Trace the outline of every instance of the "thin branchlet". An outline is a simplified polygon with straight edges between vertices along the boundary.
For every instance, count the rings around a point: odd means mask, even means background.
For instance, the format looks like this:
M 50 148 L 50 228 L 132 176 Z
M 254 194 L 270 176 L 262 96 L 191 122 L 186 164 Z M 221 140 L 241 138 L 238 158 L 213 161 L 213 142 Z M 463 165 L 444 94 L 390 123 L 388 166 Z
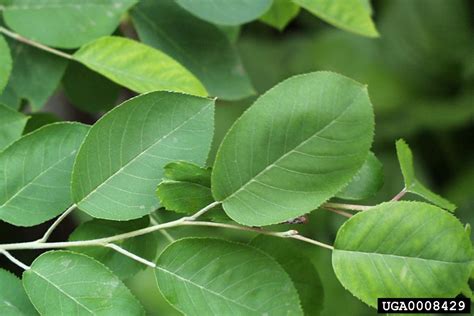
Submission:
M 0 33 L 2 33 L 18 41 L 23 43 L 37 48 L 50 53 L 54 54 L 63 58 L 69 59 L 73 59 L 73 56 L 64 52 L 50 47 L 34 41 L 24 37 L 5 28 L 0 26 Z
M 329 208 L 343 210 L 360 211 L 364 211 L 368 210 L 374 206 L 361 205 L 351 204 L 336 203 L 332 203 L 328 202 L 321 205 L 322 208 Z
M 7 251 L 2 249 L 0 249 L 0 253 L 2 254 L 9 260 L 16 265 L 24 270 L 29 270 L 30 268 L 30 267 L 22 262 L 12 255 Z
M 75 204 L 67 210 L 55 221 L 42 238 L 36 241 L 28 242 L 4 244 L 0 244 L 0 253 L 2 253 L 13 262 L 25 269 L 30 268 L 23 264 L 9 254 L 8 250 L 41 249 L 49 249 L 98 246 L 110 248 L 134 260 L 142 263 L 150 267 L 155 267 L 155 264 L 118 246 L 114 242 L 143 235 L 157 231 L 175 227 L 186 226 L 202 226 L 231 229 L 257 233 L 282 238 L 290 238 L 300 240 L 324 248 L 332 250 L 333 246 L 299 235 L 297 230 L 290 230 L 282 232 L 269 231 L 261 228 L 222 223 L 202 221 L 197 221 L 198 218 L 216 206 L 221 202 L 214 202 L 188 217 L 184 217 L 167 223 L 157 224 L 144 228 L 129 232 L 108 237 L 89 240 L 60 242 L 46 242 L 51 233 L 59 224 L 75 207 Z

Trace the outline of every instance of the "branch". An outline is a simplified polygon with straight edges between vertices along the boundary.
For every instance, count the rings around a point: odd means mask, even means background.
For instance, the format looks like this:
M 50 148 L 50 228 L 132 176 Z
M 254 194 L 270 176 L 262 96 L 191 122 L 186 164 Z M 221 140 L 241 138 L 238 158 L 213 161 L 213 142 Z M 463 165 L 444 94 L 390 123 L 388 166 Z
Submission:
M 55 229 L 77 206 L 74 204 L 70 207 L 57 218 L 56 221 L 52 224 L 41 238 L 36 241 L 42 243 L 46 242 Z
M 67 59 L 73 59 L 73 56 L 71 55 L 56 49 L 47 46 L 26 38 L 5 28 L 0 26 L 0 33 L 2 33 L 18 41 L 37 48 Z
M 175 240 L 175 238 L 170 235 L 165 229 L 163 229 L 159 231 L 169 242 L 174 242 Z M 154 226 L 160 224 L 153 216 L 150 216 L 150 223 Z
M 183 222 L 192 221 L 200 215 L 204 214 L 207 211 L 219 204 L 221 202 L 214 202 L 199 211 L 191 217 L 183 217 L 174 221 L 169 222 L 148 227 L 125 233 L 120 234 L 113 236 L 89 240 L 64 242 L 54 242 L 44 243 L 35 241 L 31 242 L 0 244 L 0 250 L 38 249 L 48 249 L 61 248 L 74 247 L 97 246 L 102 246 L 109 243 L 139 236 L 164 229 L 183 225 Z
M 393 197 L 390 201 L 397 201 L 399 200 L 407 193 L 406 188 L 403 188 L 398 194 Z
M 185 219 L 192 221 L 196 219 L 208 211 L 221 203 L 222 202 L 215 201 L 217 202 L 214 202 L 205 207 L 190 217 L 188 217 Z
M 323 208 L 329 208 L 346 210 L 359 211 L 365 211 L 373 207 L 374 206 L 358 205 L 351 204 L 333 203 L 325 203 L 320 206 Z
M 283 232 L 279 232 L 267 231 L 260 228 L 251 227 L 247 227 L 238 225 L 219 223 L 211 222 L 205 222 L 195 221 L 193 222 L 186 222 L 182 224 L 184 225 L 207 226 L 233 229 L 237 230 L 255 232 L 261 234 L 266 235 L 283 238 L 290 238 L 299 240 L 319 246 L 327 249 L 334 250 L 333 246 L 311 239 L 300 235 L 299 236 L 299 232 L 295 230 L 291 230 Z
M 174 227 L 194 225 L 197 226 L 205 226 L 218 227 L 253 232 L 283 238 L 292 238 L 300 240 L 329 249 L 334 249 L 329 245 L 298 235 L 297 230 L 291 230 L 283 232 L 279 232 L 267 231 L 260 228 L 250 227 L 230 224 L 200 221 L 194 220 L 221 202 L 214 202 L 199 211 L 192 216 L 188 217 L 183 217 L 174 221 L 169 222 L 152 226 L 129 232 L 113 236 L 89 240 L 62 242 L 39 242 L 35 241 L 31 242 L 4 244 L 0 244 L 0 250 L 38 249 L 72 248 L 73 247 L 100 246 L 105 246 L 114 242 L 147 234 L 152 232 Z M 115 246 L 106 246 L 113 248 L 118 251 Z
M 299 240 L 316 245 L 330 250 L 334 250 L 334 247 L 326 244 L 309 238 L 299 235 L 294 235 L 289 237 L 295 239 Z
M 215 227 L 231 229 L 243 231 L 253 232 L 261 234 L 267 235 L 284 238 L 290 237 L 292 235 L 298 234 L 297 230 L 291 230 L 283 232 L 279 232 L 267 231 L 260 228 L 243 226 L 231 224 L 219 223 L 215 222 L 195 221 L 191 221 L 189 222 L 185 222 L 181 225 L 188 226 L 200 226 Z
M 110 248 L 136 261 L 146 265 L 152 268 L 156 268 L 156 264 L 143 258 L 136 255 L 126 250 L 115 244 L 111 243 L 110 244 L 106 244 L 102 246 Z
M 347 212 L 332 208 L 325 206 L 327 207 L 323 207 L 323 209 L 325 209 L 329 211 L 333 212 L 348 218 L 351 218 L 353 215 Z
M 2 253 L 5 257 L 18 266 L 24 270 L 29 270 L 31 267 L 23 263 L 17 259 L 7 251 L 5 250 L 0 249 L 0 253 Z

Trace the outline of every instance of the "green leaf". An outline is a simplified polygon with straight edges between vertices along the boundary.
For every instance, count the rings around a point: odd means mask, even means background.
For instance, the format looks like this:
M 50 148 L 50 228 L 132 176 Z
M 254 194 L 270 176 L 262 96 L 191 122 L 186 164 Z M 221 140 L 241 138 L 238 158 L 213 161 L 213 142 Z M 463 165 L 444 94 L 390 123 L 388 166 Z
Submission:
M 23 285 L 30 299 L 41 315 L 144 315 L 145 313 L 141 305 L 117 276 L 116 276 L 102 264 L 87 256 L 67 251 L 52 251 L 43 254 L 34 261 L 30 269 L 23 272 Z
M 312 13 L 327 22 L 341 29 L 365 36 L 372 37 L 378 37 L 379 35 L 371 18 L 371 14 L 364 3 L 360 0 L 291 0 Z
M 186 69 L 180 64 L 172 58 L 160 51 L 135 41 L 121 37 L 110 36 L 101 38 L 82 47 L 72 56 L 78 61 L 108 78 L 113 81 L 134 91 L 141 93 L 159 90 L 163 90 L 181 92 L 202 96 L 206 96 L 207 92 L 200 82 Z
M 55 91 L 58 86 L 67 65 L 67 60 L 49 53 L 43 51 L 31 46 L 11 41 L 10 46 L 12 50 L 13 64 L 13 68 L 9 84 L 17 98 L 28 100 L 33 111 L 36 111 L 43 107 L 50 97 Z
M 49 112 L 38 112 L 30 114 L 30 118 L 28 120 L 24 129 L 23 134 L 27 134 L 32 132 L 38 129 L 43 126 L 57 122 L 61 121 L 61 119 L 54 114 Z
M 147 227 L 149 224 L 149 216 L 143 218 L 131 221 L 120 222 L 101 220 L 95 219 L 81 224 L 69 237 L 69 241 L 78 241 L 94 239 L 112 236 L 121 234 Z M 112 249 L 100 246 L 98 247 L 76 247 L 75 251 L 89 256 L 97 260 L 106 266 L 116 275 L 121 279 L 127 279 L 146 267 L 145 265 L 123 255 Z M 153 234 L 148 234 L 123 240 L 115 243 L 122 248 L 145 259 L 152 261 L 156 258 L 157 246 L 157 240 Z
M 342 226 L 337 235 L 332 256 L 333 266 L 336 275 L 345 288 L 368 305 L 376 307 L 378 297 L 423 297 L 455 297 L 467 284 L 471 270 L 471 266 L 474 255 L 471 243 L 458 219 L 435 206 L 420 202 L 409 202 L 404 201 L 385 203 L 355 215 Z
M 0 92 L 1 94 L 3 90 L 7 84 L 12 68 L 12 60 L 9 47 L 6 41 L 2 35 L 0 35 Z
M 396 143 L 397 156 L 399 161 L 401 171 L 403 175 L 405 186 L 408 188 L 413 185 L 416 180 L 414 172 L 413 160 L 413 156 L 411 151 L 407 143 L 403 139 L 399 139 Z
M 381 163 L 373 153 L 369 152 L 367 159 L 348 185 L 337 194 L 336 197 L 348 200 L 360 200 L 369 198 L 375 195 L 379 191 L 383 184 L 383 167 Z
M 13 88 L 13 86 L 11 82 L 9 82 L 3 91 L 0 95 L 0 103 L 4 104 L 9 107 L 15 110 L 19 110 L 21 104 L 21 100 L 20 96 L 17 95 Z
M 95 72 L 80 64 L 72 62 L 68 66 L 62 79 L 62 83 L 65 95 L 73 105 L 83 111 L 93 113 L 110 110 L 116 103 L 120 90 L 120 86 Z
M 163 180 L 158 186 L 156 193 L 161 205 L 167 210 L 179 213 L 191 215 L 215 201 L 212 195 L 211 186 L 211 168 L 203 168 L 191 163 L 183 161 L 178 161 L 167 164 L 164 168 L 164 176 Z M 209 211 L 202 215 L 202 219 L 209 219 L 215 221 L 231 221 L 220 206 L 216 206 Z
M 249 246 L 217 239 L 203 238 L 189 238 L 177 241 L 166 248 L 158 259 L 155 273 L 157 282 L 161 292 L 170 303 L 183 314 L 191 315 L 302 315 L 297 292 L 287 274 L 273 258 L 254 248 Z
M 272 3 L 272 0 L 217 0 L 209 1 L 187 0 L 176 0 L 177 3 L 192 14 L 202 19 L 215 24 L 228 25 L 237 25 L 249 22 L 256 19 L 267 11 L 270 7 Z
M 289 275 L 293 282 L 300 298 L 302 307 L 305 315 L 320 315 L 323 308 L 324 298 L 324 294 L 322 284 L 319 275 L 311 261 L 301 251 L 293 241 L 281 239 L 269 236 L 259 235 L 250 242 L 250 245 L 263 251 L 275 259 Z
M 73 199 L 80 209 L 94 217 L 115 220 L 127 220 L 141 217 L 155 210 L 160 206 L 155 194 L 156 188 L 163 176 L 163 168 L 167 163 L 178 160 L 184 160 L 203 165 L 208 155 L 213 133 L 214 111 L 214 100 L 170 92 L 152 92 L 127 101 L 106 114 L 92 127 L 80 149 L 76 160 L 72 180 L 72 191 Z
M 21 136 L 26 123 L 29 118 L 23 114 L 16 111 L 4 105 L 0 104 L 0 152 L 6 147 Z
M 140 38 L 143 42 L 162 51 L 175 59 L 193 73 L 203 83 L 210 95 L 229 100 L 240 99 L 255 93 L 236 51 L 224 34 L 215 26 L 195 17 L 180 7 L 172 0 L 143 0 L 132 10 L 132 18 Z M 179 23 L 170 23 L 170 21 L 179 21 Z
M 170 180 L 188 182 L 198 184 L 210 188 L 211 184 L 211 168 L 203 168 L 195 164 L 184 161 L 177 161 L 167 164 L 164 168 L 164 177 L 166 180 Z
M 162 206 L 169 210 L 180 213 L 191 214 L 214 202 L 211 190 L 210 178 L 211 176 L 211 170 L 186 162 L 173 162 L 164 166 L 164 180 L 159 184 L 156 192 Z
M 331 72 L 317 72 L 296 76 L 284 81 L 270 90 L 261 97 L 240 117 L 226 135 L 217 153 L 212 176 L 212 189 L 214 197 L 222 203 L 227 215 L 239 223 L 251 226 L 260 226 L 278 223 L 304 214 L 314 209 L 341 190 L 359 170 L 367 157 L 372 140 L 374 127 L 372 107 L 364 86 L 346 77 Z
M 227 37 L 231 44 L 235 44 L 239 38 L 241 32 L 241 28 L 243 28 L 239 25 L 232 26 L 224 25 L 216 25 L 217 28 Z
M 361 2 L 372 17 L 373 14 L 373 10 L 371 2 L 371 0 L 360 0 Z
M 397 156 L 400 164 L 400 168 L 402 172 L 405 184 L 405 189 L 406 191 L 417 195 L 422 197 L 428 201 L 440 207 L 452 212 L 456 209 L 456 206 L 447 200 L 436 194 L 431 191 L 427 188 L 416 178 L 414 170 L 413 161 L 413 156 L 411 151 L 407 143 L 403 139 L 399 139 L 396 143 Z
M 111 34 L 116 28 L 120 22 L 121 16 L 132 6 L 138 1 L 136 0 L 82 0 L 78 2 L 72 2 L 69 0 L 44 0 L 40 1 L 24 0 L 11 0 L 5 6 L 3 14 L 6 24 L 16 32 L 26 37 L 46 45 L 63 48 L 76 48 L 90 41 L 102 36 Z
M 6 270 L 0 269 L 0 314 L 3 315 L 14 316 L 18 316 L 37 315 L 37 313 L 33 306 L 30 302 L 24 290 L 20 280 L 15 276 Z
M 39 224 L 56 216 L 72 205 L 70 194 L 70 186 L 72 167 L 77 151 L 88 130 L 88 126 L 77 123 L 57 123 L 43 127 L 22 137 L 0 153 L 0 170 L 4 170 L 0 175 L 0 219 L 9 223 L 19 226 L 31 226 Z
M 290 0 L 274 0 L 272 5 L 270 9 L 264 15 L 260 17 L 260 20 L 265 23 L 276 28 L 281 31 L 287 26 L 287 24 L 297 16 L 301 8 Z

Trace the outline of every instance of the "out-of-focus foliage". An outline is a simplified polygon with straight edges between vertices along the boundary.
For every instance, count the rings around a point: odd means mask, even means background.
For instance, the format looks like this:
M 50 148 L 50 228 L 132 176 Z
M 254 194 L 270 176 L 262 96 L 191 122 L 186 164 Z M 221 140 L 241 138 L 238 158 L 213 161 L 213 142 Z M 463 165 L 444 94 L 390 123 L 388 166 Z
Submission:
M 292 19 L 296 17 L 300 10 L 300 7 L 294 3 L 290 0 L 274 0 L 272 5 L 270 9 L 262 16 L 260 18 L 261 21 L 278 29 L 283 30 L 286 26 Z
M 10 74 L 12 66 L 12 62 L 10 54 L 10 50 L 6 41 L 3 36 L 0 35 L 0 89 L 0 93 L 2 92 L 6 84 L 7 84 L 8 78 Z
M 143 42 L 172 56 L 179 62 L 190 70 L 204 85 L 210 94 L 226 100 L 240 99 L 255 94 L 234 46 L 230 43 L 230 39 L 216 26 L 199 19 L 179 6 L 172 0 L 163 0 L 159 1 L 149 0 L 142 0 L 132 11 L 133 23 L 137 30 L 139 37 Z M 180 23 L 170 23 L 170 21 L 180 21 Z M 228 26 L 227 30 L 236 30 L 236 28 L 230 29 Z
M 100 36 L 108 35 L 113 32 L 120 22 L 121 16 L 138 0 L 103 0 L 99 2 L 92 0 L 84 0 L 73 2 L 66 0 L 42 0 L 38 1 L 18 0 L 7 0 L 5 3 L 3 16 L 7 25 L 20 34 L 26 37 L 34 39 L 44 44 L 55 47 L 68 48 L 76 48 Z
M 93 113 L 110 110 L 116 103 L 120 89 L 118 85 L 97 73 L 78 63 L 69 63 L 65 73 L 62 79 L 62 85 L 65 94 L 70 102 L 75 106 L 84 111 Z
M 377 37 L 378 33 L 370 16 L 371 12 L 370 9 L 364 1 L 356 0 L 335 1 L 331 0 L 292 0 L 296 3 L 322 19 L 335 26 L 345 30 L 369 37 Z
M 41 109 L 55 91 L 64 73 L 67 63 L 64 59 L 27 45 L 10 40 L 8 40 L 13 61 L 13 65 L 8 84 L 0 99 L 7 105 L 18 110 L 21 100 L 26 100 L 34 111 Z

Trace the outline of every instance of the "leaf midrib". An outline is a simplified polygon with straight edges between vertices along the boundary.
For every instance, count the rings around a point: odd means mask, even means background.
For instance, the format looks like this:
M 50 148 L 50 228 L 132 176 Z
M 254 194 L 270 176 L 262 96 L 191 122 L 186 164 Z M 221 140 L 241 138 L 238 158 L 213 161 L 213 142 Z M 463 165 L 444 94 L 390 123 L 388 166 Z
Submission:
M 209 104 L 205 106 L 200 110 L 182 123 L 175 128 L 170 132 L 151 144 L 125 164 L 119 169 L 113 173 L 105 179 L 96 187 L 89 193 L 84 197 L 75 203 L 78 205 L 83 202 L 96 192 L 111 179 L 137 160 L 151 148 L 158 144 L 165 139 L 180 129 L 185 125 L 210 107 L 214 104 L 210 101 Z
M 331 121 L 325 126 L 310 136 L 293 148 L 289 150 L 284 154 L 277 159 L 262 170 L 257 174 L 251 178 L 237 190 L 225 198 L 220 202 L 224 202 L 230 199 L 236 195 L 241 191 L 245 190 L 245 188 L 259 177 L 264 174 L 279 162 L 284 159 L 300 147 L 304 145 L 315 137 L 319 136 L 323 132 L 328 128 L 333 125 L 336 121 L 348 111 L 362 95 L 365 90 L 364 88 L 358 92 L 357 96 L 353 98 L 349 105 L 339 114 Z

